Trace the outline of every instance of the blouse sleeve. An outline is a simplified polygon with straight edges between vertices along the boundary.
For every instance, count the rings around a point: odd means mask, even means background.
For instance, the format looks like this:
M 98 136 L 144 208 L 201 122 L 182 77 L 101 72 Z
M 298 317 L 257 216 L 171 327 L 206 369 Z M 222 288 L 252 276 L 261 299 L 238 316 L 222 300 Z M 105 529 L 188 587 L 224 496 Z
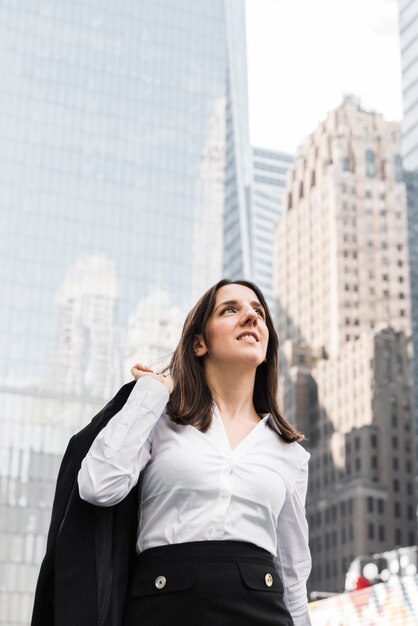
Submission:
M 149 377 L 143 377 L 138 380 L 124 406 L 99 433 L 82 463 L 78 476 L 79 496 L 91 504 L 102 506 L 111 506 L 121 501 L 138 481 L 140 473 L 151 457 L 151 438 L 154 427 L 163 413 L 169 397 L 168 391 L 162 383 Z
M 284 597 L 285 603 L 292 617 L 295 626 L 311 626 L 307 605 L 307 596 L 306 583 L 311 570 L 311 556 L 308 541 L 308 527 L 305 510 L 305 506 L 308 478 L 308 463 L 310 455 L 308 454 L 298 471 L 295 481 L 288 489 L 285 501 L 278 517 L 277 530 L 277 557 L 275 557 L 275 563 L 284 585 Z

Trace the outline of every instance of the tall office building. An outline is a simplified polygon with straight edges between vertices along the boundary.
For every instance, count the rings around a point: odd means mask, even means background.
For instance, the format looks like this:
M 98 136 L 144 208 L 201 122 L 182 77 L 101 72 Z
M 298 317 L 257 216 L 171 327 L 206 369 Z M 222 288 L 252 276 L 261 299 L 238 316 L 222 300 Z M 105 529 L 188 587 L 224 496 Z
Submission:
M 283 198 L 285 194 L 287 181 L 287 173 L 294 160 L 292 155 L 258 147 L 252 147 L 253 184 L 252 189 L 252 233 L 251 240 L 253 267 L 253 279 L 261 288 L 271 309 L 274 307 L 273 288 L 273 265 L 274 233 L 275 227 L 281 214 Z
M 220 278 L 223 267 L 249 274 L 248 218 L 251 180 L 247 112 L 244 0 L 130 0 L 123 2 L 8 1 L 0 7 L 0 190 L 0 279 L 2 299 L 0 310 L 0 522 L 0 625 L 28 625 L 34 585 L 45 542 L 56 471 L 66 442 L 73 431 L 83 426 L 129 376 L 130 357 L 152 359 L 173 350 L 185 314 L 203 290 Z M 223 261 L 224 228 L 227 251 Z
M 384 121 L 380 114 L 365 112 L 354 98 L 346 98 L 342 105 L 328 115 L 298 153 L 289 183 L 286 202 L 276 233 L 275 272 L 275 295 L 277 302 L 279 335 L 283 344 L 281 356 L 281 391 L 284 414 L 306 434 L 311 457 L 307 509 L 310 524 L 313 568 L 309 584 L 311 590 L 339 591 L 343 589 L 346 570 L 351 558 L 416 542 L 415 450 L 413 437 L 411 369 L 411 314 L 409 286 L 406 193 L 400 158 L 400 129 L 398 124 Z
M 399 18 L 403 98 L 403 110 L 402 141 L 403 163 L 407 188 L 408 218 L 408 231 L 410 255 L 410 272 L 413 336 L 414 356 L 415 419 L 417 438 L 418 440 L 418 0 L 399 0 L 400 14 Z
M 405 169 L 409 171 L 418 170 L 418 0 L 399 0 L 399 20 L 401 55 L 403 102 L 404 115 L 402 129 L 403 163 Z

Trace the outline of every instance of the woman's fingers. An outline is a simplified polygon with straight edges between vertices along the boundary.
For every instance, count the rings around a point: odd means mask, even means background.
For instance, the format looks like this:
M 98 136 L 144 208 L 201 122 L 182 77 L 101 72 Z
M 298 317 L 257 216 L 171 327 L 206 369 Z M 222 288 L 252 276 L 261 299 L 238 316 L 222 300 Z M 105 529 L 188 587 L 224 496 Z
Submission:
M 136 363 L 130 370 L 135 380 L 137 380 L 142 377 L 149 376 L 155 379 L 160 381 L 166 387 L 170 394 L 172 393 L 173 389 L 173 384 L 171 376 L 153 372 L 154 371 L 142 364 Z
M 132 367 L 138 369 L 142 371 L 152 372 L 154 371 L 147 366 L 140 363 L 137 363 Z
M 144 375 L 144 373 L 154 373 L 151 369 L 146 366 L 139 363 L 136 363 L 130 370 L 132 374 L 136 381 L 141 375 Z

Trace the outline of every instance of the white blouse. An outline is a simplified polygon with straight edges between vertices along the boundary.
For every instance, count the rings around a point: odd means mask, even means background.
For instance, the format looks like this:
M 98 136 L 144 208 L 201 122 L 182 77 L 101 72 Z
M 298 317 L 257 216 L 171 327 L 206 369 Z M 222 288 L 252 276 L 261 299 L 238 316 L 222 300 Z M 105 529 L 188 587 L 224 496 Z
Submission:
M 306 582 L 311 570 L 311 557 L 308 544 L 308 528 L 305 513 L 309 453 L 298 443 L 286 443 L 277 434 L 277 426 L 268 414 L 232 450 L 218 408 L 214 403 L 213 419 L 208 431 L 204 434 L 193 426 L 174 423 L 164 410 L 168 400 L 168 392 L 162 382 L 144 376 L 137 381 L 124 407 L 109 422 L 96 438 L 82 464 L 77 478 L 81 499 L 100 506 L 110 506 L 120 502 L 137 483 L 142 471 L 141 513 L 137 544 L 137 553 L 152 547 L 192 541 L 213 540 L 235 540 L 251 542 L 269 551 L 273 556 L 285 589 L 285 602 L 296 626 L 311 626 L 307 608 Z

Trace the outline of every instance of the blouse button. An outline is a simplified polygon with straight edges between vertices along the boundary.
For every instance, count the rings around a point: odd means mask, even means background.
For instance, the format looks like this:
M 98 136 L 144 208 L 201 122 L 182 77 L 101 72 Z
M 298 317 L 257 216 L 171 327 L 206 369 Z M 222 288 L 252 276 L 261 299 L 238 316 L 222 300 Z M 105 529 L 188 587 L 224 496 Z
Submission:
M 269 573 L 268 572 L 265 576 L 265 584 L 269 587 L 271 587 L 273 583 L 273 578 L 271 574 Z
M 157 589 L 161 589 L 165 587 L 166 583 L 166 578 L 163 576 L 158 576 L 155 581 L 155 587 L 156 585 Z

